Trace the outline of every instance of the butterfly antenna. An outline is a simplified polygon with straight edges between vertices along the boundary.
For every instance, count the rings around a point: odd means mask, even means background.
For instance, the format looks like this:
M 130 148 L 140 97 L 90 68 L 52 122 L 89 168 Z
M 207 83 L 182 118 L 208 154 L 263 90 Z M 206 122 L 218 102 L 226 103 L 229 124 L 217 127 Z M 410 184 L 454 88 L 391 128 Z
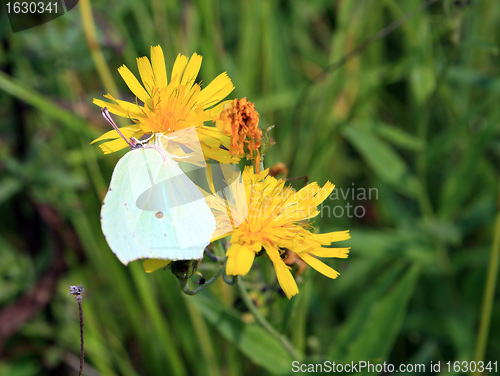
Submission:
M 138 144 L 139 144 L 137 140 L 135 139 L 129 139 L 126 137 L 124 135 L 111 117 L 107 107 L 104 107 L 101 111 L 103 116 L 110 124 L 115 130 L 129 145 L 132 149 L 137 148 Z

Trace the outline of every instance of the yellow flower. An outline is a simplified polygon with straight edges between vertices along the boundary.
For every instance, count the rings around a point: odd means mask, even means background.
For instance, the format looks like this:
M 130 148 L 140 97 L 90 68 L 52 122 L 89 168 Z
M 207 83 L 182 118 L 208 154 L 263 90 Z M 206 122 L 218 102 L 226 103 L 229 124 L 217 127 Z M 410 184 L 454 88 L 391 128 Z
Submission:
M 307 221 L 319 214 L 317 206 L 327 198 L 335 187 L 328 181 L 321 189 L 317 183 L 312 183 L 297 191 L 290 187 L 285 187 L 285 181 L 276 179 L 268 175 L 268 170 L 255 174 L 251 167 L 246 167 L 243 176 L 243 181 L 246 189 L 247 207 L 246 219 L 233 233 L 230 241 L 231 245 L 227 252 L 227 258 L 226 271 L 228 275 L 244 275 L 248 273 L 256 255 L 264 251 L 272 261 L 279 284 L 289 299 L 300 292 L 290 270 L 283 260 L 289 251 L 293 252 L 311 267 L 330 278 L 336 278 L 339 273 L 319 260 L 318 257 L 348 258 L 349 248 L 327 248 L 332 242 L 345 240 L 351 237 L 348 231 L 333 232 L 322 234 L 316 234 L 309 231 Z
M 233 157 L 228 153 L 230 137 L 223 134 L 214 126 L 204 126 L 204 122 L 211 121 L 223 110 L 223 106 L 231 101 L 220 102 L 235 88 L 226 73 L 222 73 L 203 89 L 195 81 L 201 66 L 202 57 L 194 53 L 190 59 L 180 54 L 177 57 L 172 70 L 170 82 L 168 82 L 163 52 L 160 46 L 151 46 L 151 63 L 147 57 L 138 58 L 137 62 L 142 85 L 128 68 L 124 65 L 117 69 L 131 91 L 142 104 L 128 102 L 116 99 L 109 94 L 103 96 L 115 103 L 94 99 L 93 103 L 103 108 L 107 107 L 110 112 L 120 116 L 130 118 L 135 124 L 120 128 L 126 137 L 132 137 L 139 138 L 144 135 L 166 134 L 190 127 L 196 127 L 197 133 L 206 158 L 212 158 L 224 163 L 236 162 L 238 158 Z M 120 137 L 116 131 L 111 130 L 92 142 L 108 140 L 99 146 L 106 153 L 111 153 L 127 147 L 127 143 Z

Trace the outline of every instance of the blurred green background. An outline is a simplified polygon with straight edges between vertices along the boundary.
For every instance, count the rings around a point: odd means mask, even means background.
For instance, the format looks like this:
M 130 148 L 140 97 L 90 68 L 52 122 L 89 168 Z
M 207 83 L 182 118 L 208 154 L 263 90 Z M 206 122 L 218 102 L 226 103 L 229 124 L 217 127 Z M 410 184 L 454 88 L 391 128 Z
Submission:
M 170 271 L 146 274 L 137 262 L 124 268 L 109 249 L 100 230 L 99 211 L 114 166 L 123 152 L 105 156 L 90 141 L 110 129 L 91 100 L 109 92 L 120 99 L 135 100 L 115 69 L 124 63 L 137 74 L 136 57 L 149 55 L 150 45 L 162 45 L 169 72 L 177 54 L 200 53 L 204 58 L 199 79 L 206 84 L 225 70 L 237 88 L 229 98 L 246 96 L 260 112 L 261 126 L 276 124 L 272 134 L 277 144 L 264 155 L 266 168 L 279 161 L 288 164 L 290 177 L 307 174 L 312 181 L 335 183 L 339 194 L 326 202 L 316 223 L 322 232 L 351 229 L 349 259 L 326 261 L 342 273 L 333 281 L 309 269 L 299 280 L 300 294 L 290 301 L 276 293 L 272 275 L 266 276 L 267 290 L 254 278 L 247 287 L 265 318 L 288 338 L 306 362 L 361 360 L 397 364 L 421 363 L 427 365 L 441 361 L 500 360 L 500 310 L 494 266 L 498 267 L 500 224 L 496 226 L 500 153 L 500 79 L 499 75 L 500 1 L 436 1 L 429 7 L 413 13 L 398 29 L 372 42 L 338 68 L 335 63 L 385 27 L 422 5 L 421 0 L 268 1 L 252 0 L 237 2 L 217 0 L 171 1 L 80 1 L 76 9 L 44 25 L 13 34 L 2 8 L 0 28 L 0 375 L 77 375 L 80 345 L 77 303 L 67 293 L 70 284 L 84 284 L 85 375 L 242 375 L 290 374 L 292 358 L 275 339 L 256 324 L 241 305 L 237 287 L 218 283 L 194 298 L 182 295 Z M 351 196 L 347 189 L 372 189 L 378 193 L 370 199 Z M 446 370 L 442 362 L 441 374 L 463 375 L 467 372 Z M 487 280 L 490 293 L 482 309 Z M 347 213 L 347 206 L 362 208 Z

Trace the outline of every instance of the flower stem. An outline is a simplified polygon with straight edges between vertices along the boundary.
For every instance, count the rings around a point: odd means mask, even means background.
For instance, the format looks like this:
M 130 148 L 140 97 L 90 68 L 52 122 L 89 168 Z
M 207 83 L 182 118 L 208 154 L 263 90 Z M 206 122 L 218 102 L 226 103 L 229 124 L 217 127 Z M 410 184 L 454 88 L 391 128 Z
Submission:
M 259 324 L 270 334 L 277 339 L 294 360 L 299 360 L 303 358 L 297 351 L 287 338 L 274 329 L 268 321 L 263 317 L 254 304 L 250 297 L 242 279 L 238 277 L 238 285 L 242 299 Z
M 225 269 L 225 268 L 223 265 L 211 278 L 202 285 L 192 291 L 189 287 L 188 278 L 184 281 L 179 281 L 181 289 L 186 295 L 194 295 L 212 284 L 221 276 Z
M 232 276 L 231 280 L 224 271 L 223 275 L 223 279 L 226 284 L 230 285 L 234 285 L 237 280 L 237 276 Z
M 82 293 L 84 289 L 80 284 L 79 286 L 73 285 L 75 286 L 70 286 L 70 291 L 68 295 L 74 295 L 76 300 L 78 303 L 79 310 L 80 330 L 81 343 L 80 360 L 80 365 L 79 376 L 82 376 L 84 364 L 84 335 L 83 322 L 82 299 Z
M 500 195 L 499 193 L 497 208 L 497 213 L 494 231 L 494 237 L 490 257 L 482 308 L 480 324 L 478 336 L 476 344 L 475 360 L 476 362 L 481 361 L 484 359 L 491 319 L 491 315 L 493 308 L 493 303 L 495 292 L 500 256 Z M 474 375 L 479 375 L 479 372 L 475 372 Z
M 82 300 L 81 296 L 77 296 L 77 300 L 79 308 L 80 326 L 80 330 L 81 342 L 80 365 L 79 376 L 82 376 L 84 364 L 84 336 L 83 321 Z

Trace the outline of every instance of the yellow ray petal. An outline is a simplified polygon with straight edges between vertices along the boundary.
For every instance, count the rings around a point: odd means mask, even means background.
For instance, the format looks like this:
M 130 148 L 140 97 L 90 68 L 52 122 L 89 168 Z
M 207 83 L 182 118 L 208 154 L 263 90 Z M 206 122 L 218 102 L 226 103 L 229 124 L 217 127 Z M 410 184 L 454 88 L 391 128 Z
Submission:
M 174 86 L 174 87 L 179 85 L 181 79 L 185 69 L 188 62 L 188 58 L 185 56 L 181 54 L 179 54 L 176 59 L 172 70 L 171 79 L 170 85 Z
M 111 141 L 105 142 L 99 145 L 104 154 L 109 154 L 123 149 L 129 147 L 128 143 L 122 138 L 120 137 L 116 139 Z
M 349 253 L 350 248 L 330 248 L 320 247 L 308 252 L 310 254 L 314 256 L 320 257 L 331 258 L 347 258 Z
M 146 117 L 141 109 L 141 108 L 137 103 L 133 103 L 126 101 L 120 100 L 115 98 L 109 94 L 105 94 L 104 97 L 112 100 L 115 102 L 123 109 L 127 112 L 127 117 L 135 118 L 144 117 Z
M 225 72 L 218 76 L 206 87 L 201 91 L 198 97 L 198 104 L 202 104 L 204 109 L 215 105 L 222 100 L 234 90 L 234 86 L 231 80 Z
M 210 109 L 205 110 L 206 113 L 210 114 L 210 118 L 214 118 L 215 116 L 220 114 L 223 111 L 229 106 L 230 106 L 233 101 L 234 100 L 227 100 L 220 103 L 216 106 Z M 199 102 L 199 95 L 198 98 L 197 102 Z
M 339 231 L 321 234 L 313 234 L 314 239 L 320 242 L 324 245 L 328 245 L 332 243 L 333 242 L 346 240 L 350 238 L 349 230 L 345 230 L 347 231 Z
M 187 108 L 185 109 L 191 110 L 195 108 L 195 104 L 198 105 L 196 102 L 197 102 L 197 98 L 200 91 L 200 89 L 199 85 L 195 85 L 194 87 L 190 88 L 188 93 L 184 99 L 183 100 L 183 105 Z
M 201 143 L 202 141 L 204 144 L 214 148 L 218 148 L 221 143 L 223 138 L 227 138 L 228 137 L 223 135 L 215 128 L 202 125 L 196 128 L 197 133 Z
M 315 182 L 311 182 L 311 183 L 304 187 L 300 189 L 298 193 L 300 201 L 301 200 L 305 200 L 310 199 L 320 190 L 319 185 Z
M 193 53 L 185 70 L 180 83 L 181 85 L 185 85 L 188 91 L 192 87 L 200 70 L 202 62 L 202 56 L 195 53 Z
M 94 98 L 93 103 L 102 108 L 108 108 L 109 112 L 122 117 L 128 117 L 128 112 L 120 106 L 117 104 L 112 103 L 108 102 L 98 99 Z
M 137 63 L 142 82 L 150 96 L 153 89 L 156 85 L 155 83 L 153 71 L 150 63 L 147 57 L 137 58 Z
M 217 149 L 203 148 L 205 157 L 208 159 L 213 159 L 223 164 L 236 163 L 240 160 L 230 155 L 228 151 L 225 151 L 221 149 Z M 204 146 L 202 143 L 202 147 Z
M 269 244 L 264 245 L 266 252 L 273 263 L 273 265 L 279 283 L 286 295 L 289 299 L 295 295 L 299 293 L 298 287 L 292 275 L 288 266 L 284 262 L 281 258 L 277 249 Z
M 151 55 L 152 69 L 153 69 L 156 86 L 160 88 L 164 88 L 167 87 L 168 82 L 166 69 L 164 55 L 162 50 L 160 46 L 151 46 Z
M 340 273 L 333 269 L 314 257 L 306 253 L 298 253 L 298 256 L 303 259 L 306 263 L 317 271 L 326 276 L 333 279 L 336 279 Z
M 330 195 L 334 188 L 335 187 L 331 182 L 327 181 L 325 184 L 314 197 L 314 205 L 318 205 L 322 202 Z
M 145 272 L 149 273 L 153 272 L 170 264 L 171 260 L 150 259 L 146 259 L 143 263 L 143 267 L 145 271 Z
M 240 251 L 238 257 L 236 261 L 235 274 L 238 275 L 246 275 L 250 270 L 254 260 L 255 256 L 255 252 L 254 252 L 248 247 L 243 246 Z
M 226 264 L 226 271 L 227 275 L 246 275 L 249 271 L 255 258 L 255 254 L 249 246 L 237 244 L 232 244 L 227 253 L 228 258 Z
M 226 266 L 226 274 L 229 275 L 237 275 L 236 271 L 237 267 L 236 261 L 239 255 L 239 250 L 241 249 L 241 245 L 239 244 L 232 244 L 229 248 L 226 253 L 227 257 Z
M 128 126 L 119 128 L 122 133 L 123 133 L 125 137 L 130 138 L 132 137 L 139 138 L 142 136 L 142 132 L 139 128 L 139 127 L 135 125 L 130 125 L 132 126 Z M 114 139 L 121 138 L 121 136 L 113 129 L 112 129 L 91 142 L 91 144 L 101 141 L 110 139 Z
M 127 85 L 134 95 L 142 101 L 142 102 L 147 103 L 150 98 L 149 94 L 146 91 L 133 74 L 124 64 L 118 70 L 119 74 L 120 74 Z

